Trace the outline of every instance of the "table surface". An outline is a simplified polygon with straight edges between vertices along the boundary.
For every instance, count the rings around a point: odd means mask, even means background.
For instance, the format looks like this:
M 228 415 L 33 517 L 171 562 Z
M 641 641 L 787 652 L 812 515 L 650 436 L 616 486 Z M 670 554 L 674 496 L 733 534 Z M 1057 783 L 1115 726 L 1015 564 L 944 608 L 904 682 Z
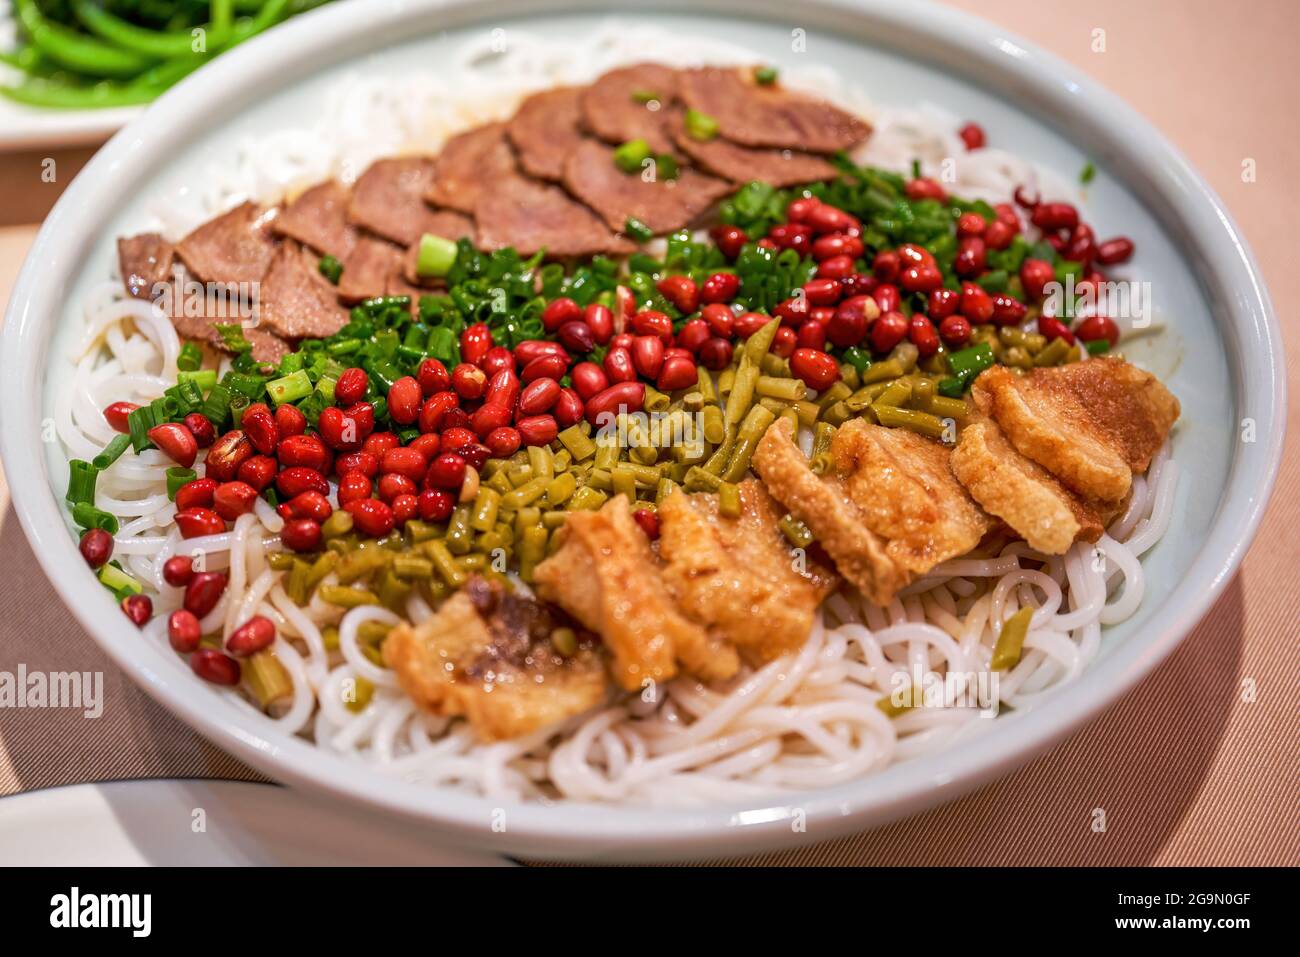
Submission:
M 1185 642 L 1134 693 L 1048 754 L 990 787 L 920 817 L 860 835 L 745 861 L 766 864 L 1294 864 L 1300 862 L 1300 837 L 1295 826 L 1296 736 L 1296 578 L 1300 541 L 1293 531 L 1300 519 L 1300 457 L 1294 432 L 1289 438 L 1278 487 L 1257 540 L 1219 602 Z M 1300 299 L 1291 225 L 1300 204 L 1300 138 L 1293 114 L 1300 78 L 1294 63 L 1294 10 L 1287 0 L 1256 0 L 1244 16 L 1239 4 L 1208 0 L 1096 0 L 1088 5 L 1044 4 L 1033 0 L 957 0 L 954 5 L 994 20 L 1058 54 L 1118 93 L 1172 138 L 1226 201 L 1255 250 L 1285 327 L 1291 382 L 1300 356 L 1300 326 L 1290 320 L 1288 306 Z M 83 781 L 159 777 L 258 778 L 253 772 L 173 720 L 118 671 L 81 630 L 41 573 L 15 517 L 0 473 L 0 571 L 7 607 L 0 619 L 0 670 L 103 671 L 106 711 L 94 722 L 60 711 L 12 710 L 0 722 L 0 795 Z M 57 182 L 42 181 L 43 153 L 0 154 L 0 303 L 4 303 L 40 220 L 91 152 L 56 151 Z M 1107 828 L 1099 834 L 1090 827 L 1094 808 L 1104 808 Z M 1243 183 L 1242 164 L 1253 159 L 1258 177 Z M 1105 52 L 1092 51 L 1096 29 L 1106 31 Z M 1289 412 L 1300 401 L 1293 384 Z

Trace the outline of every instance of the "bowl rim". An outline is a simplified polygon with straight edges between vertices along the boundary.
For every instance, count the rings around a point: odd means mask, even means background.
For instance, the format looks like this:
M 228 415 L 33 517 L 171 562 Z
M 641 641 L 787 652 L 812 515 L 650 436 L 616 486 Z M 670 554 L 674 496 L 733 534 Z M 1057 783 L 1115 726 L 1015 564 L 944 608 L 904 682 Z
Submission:
M 807 0 L 799 6 L 801 24 L 844 31 L 845 17 L 874 44 L 977 81 L 1075 140 L 1082 135 L 1103 155 L 1131 168 L 1122 179 L 1131 190 L 1141 184 L 1163 229 L 1176 221 L 1191 241 L 1178 247 L 1197 262 L 1205 291 L 1216 290 L 1223 305 L 1213 313 L 1225 345 L 1236 409 L 1252 411 L 1259 439 L 1253 444 L 1236 443 L 1218 512 L 1185 576 L 1158 606 L 1159 625 L 1124 642 L 1034 710 L 1034 722 L 1009 721 L 956 748 L 940 751 L 831 788 L 752 802 L 696 808 L 618 808 L 586 804 L 510 804 L 350 770 L 356 765 L 281 733 L 249 728 L 232 705 L 194 692 L 188 673 L 151 664 L 154 653 L 90 578 L 63 573 L 81 562 L 49 482 L 43 454 L 40 469 L 13 467 L 40 448 L 41 381 L 60 311 L 60 285 L 48 277 L 69 276 L 117 208 L 122 191 L 101 186 L 123 177 L 144 176 L 175 138 L 236 117 L 254 91 L 291 85 L 301 75 L 411 37 L 422 28 L 538 14 L 638 14 L 633 0 L 504 0 L 488 7 L 471 0 L 373 0 L 322 7 L 228 52 L 165 94 L 99 151 L 61 197 L 39 232 L 14 287 L 0 340 L 0 407 L 7 410 L 0 440 L 16 514 L 45 572 L 63 600 L 100 647 L 159 703 L 220 747 L 273 777 L 415 821 L 457 840 L 546 857 L 617 857 L 636 859 L 733 855 L 788 844 L 796 816 L 817 841 L 872 827 L 950 800 L 1025 763 L 1097 714 L 1145 676 L 1185 637 L 1227 585 L 1257 531 L 1280 465 L 1285 434 L 1286 374 L 1280 333 L 1256 260 L 1224 204 L 1178 151 L 1131 107 L 1064 61 L 979 18 L 927 3 L 900 6 L 887 0 Z M 783 0 L 672 0 L 651 13 L 728 14 L 788 24 Z M 494 827 L 493 811 L 508 814 L 508 828 Z

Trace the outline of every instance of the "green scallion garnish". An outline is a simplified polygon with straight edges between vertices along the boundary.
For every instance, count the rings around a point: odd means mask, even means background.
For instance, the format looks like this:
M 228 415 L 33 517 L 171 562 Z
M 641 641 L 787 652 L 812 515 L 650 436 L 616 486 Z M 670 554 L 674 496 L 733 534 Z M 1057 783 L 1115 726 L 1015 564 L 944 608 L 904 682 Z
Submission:
M 182 371 L 178 373 L 178 381 L 192 381 L 200 391 L 205 393 L 211 390 L 217 383 L 217 373 L 215 369 L 201 369 L 193 371 Z
M 115 561 L 104 565 L 99 569 L 98 576 L 100 582 L 117 596 L 122 596 L 126 594 L 140 594 L 143 590 L 142 585 L 135 579 L 120 568 Z
M 646 104 L 660 99 L 659 95 L 653 91 L 647 90 L 637 90 L 632 92 L 631 97 L 633 101 L 639 104 Z
M 119 434 L 114 437 L 101 453 L 92 460 L 93 467 L 98 471 L 102 471 L 108 468 L 122 455 L 126 448 L 130 446 L 131 440 L 127 434 Z
M 212 386 L 199 411 L 209 420 L 218 431 L 222 429 L 230 414 L 231 393 L 224 384 L 218 383 Z
M 287 402 L 295 402 L 306 397 L 312 392 L 314 387 L 307 372 L 301 369 L 291 374 L 271 381 L 266 384 L 266 390 L 273 403 L 277 407 Z
M 167 492 L 169 500 L 174 500 L 176 495 L 180 488 L 197 478 L 196 470 L 177 466 L 166 469 Z
M 719 132 L 719 124 L 713 117 L 692 109 L 687 109 L 685 116 L 685 126 L 688 134 L 694 139 L 700 141 L 707 141 L 716 137 Z
M 779 74 L 776 68 L 769 66 L 756 67 L 753 74 L 755 81 L 761 85 L 771 85 L 775 83 Z
M 1082 184 L 1089 184 L 1095 178 L 1096 170 L 1094 163 L 1088 160 L 1085 164 L 1080 173 L 1079 179 Z
M 654 234 L 652 230 L 639 220 L 633 217 L 628 217 L 625 223 L 624 229 L 624 233 L 640 242 L 646 242 L 653 238 Z
M 72 512 L 74 521 L 77 526 L 86 529 L 98 528 L 115 535 L 119 529 L 119 523 L 116 517 L 110 513 L 97 508 L 88 502 L 81 502 L 73 506 Z
M 613 151 L 613 158 L 615 165 L 625 173 L 635 173 L 641 170 L 643 162 L 652 156 L 651 148 L 645 139 L 635 139 L 624 143 Z
M 166 419 L 158 418 L 158 410 L 155 403 L 143 406 L 130 412 L 127 419 L 130 438 L 133 450 L 138 454 L 145 449 L 153 447 L 153 443 L 148 436 L 149 431 Z
M 233 353 L 251 353 L 252 347 L 244 335 L 243 328 L 237 323 L 217 323 L 215 327 L 222 339 L 224 348 Z
M 69 463 L 69 481 L 65 499 L 69 504 L 74 505 L 93 502 L 98 470 L 92 463 L 82 460 L 72 459 Z
M 662 179 L 670 180 L 674 180 L 678 178 L 680 172 L 678 163 L 675 157 L 670 154 L 658 154 L 654 157 L 657 176 Z
M 336 257 L 328 255 L 323 257 L 319 260 L 318 267 L 319 272 L 331 283 L 337 285 L 339 281 L 342 271 L 342 264 Z
M 420 237 L 416 268 L 417 274 L 422 277 L 446 277 L 454 265 L 459 251 L 456 242 L 435 235 L 426 233 Z
M 192 372 L 199 369 L 202 359 L 202 352 L 198 345 L 191 341 L 186 341 L 182 347 L 177 359 L 177 369 L 183 372 Z

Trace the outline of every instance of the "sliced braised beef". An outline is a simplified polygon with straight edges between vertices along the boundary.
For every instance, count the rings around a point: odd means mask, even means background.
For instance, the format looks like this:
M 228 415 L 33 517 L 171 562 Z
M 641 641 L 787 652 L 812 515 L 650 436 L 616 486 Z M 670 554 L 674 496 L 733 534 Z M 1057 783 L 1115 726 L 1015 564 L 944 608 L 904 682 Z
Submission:
M 356 230 L 348 223 L 347 214 L 350 196 L 346 187 L 333 179 L 306 190 L 283 210 L 272 225 L 276 234 L 294 239 L 324 255 L 333 256 L 342 261 L 351 250 L 356 241 Z
M 647 182 L 641 173 L 627 173 L 614 163 L 612 147 L 589 138 L 570 154 L 566 162 L 564 184 L 571 193 L 598 213 L 612 229 L 623 230 L 629 218 L 638 220 L 656 234 L 667 233 L 695 222 L 719 199 L 730 192 L 732 187 L 726 182 L 688 167 L 681 168 L 676 179 L 658 179 Z
M 156 298 L 154 292 L 156 284 L 170 282 L 172 266 L 175 258 L 175 248 L 157 233 L 145 233 L 134 236 L 117 239 L 120 272 L 126 292 L 136 298 L 150 300 Z
M 580 257 L 599 254 L 625 254 L 634 250 L 635 246 L 608 229 L 598 216 L 557 187 L 515 174 L 499 180 L 480 197 L 475 212 L 479 247 L 488 251 L 511 246 L 524 257 L 544 249 L 551 258 Z
M 746 147 L 720 136 L 705 141 L 697 140 L 686 131 L 680 116 L 674 118 L 674 139 L 681 152 L 699 167 L 738 185 L 754 180 L 762 181 L 779 188 L 832 178 L 837 174 L 836 168 L 822 156 L 797 150 Z
M 181 240 L 175 250 L 189 270 L 199 279 L 206 282 L 238 283 L 259 281 L 269 265 L 275 250 L 275 243 L 270 233 L 269 224 L 276 212 L 251 202 L 246 202 L 199 226 Z
M 426 200 L 438 206 L 473 215 L 479 196 L 494 189 L 500 180 L 515 173 L 515 159 L 507 137 L 505 123 L 489 123 L 454 136 L 445 143 L 437 159 L 430 185 L 422 194 Z
M 613 70 L 601 76 L 584 91 L 581 98 L 582 117 L 587 127 L 597 136 L 611 143 L 618 144 L 638 139 L 645 139 L 655 154 L 673 151 L 672 139 L 665 127 L 665 117 L 677 94 L 678 71 L 658 64 L 645 63 Z
M 222 351 L 231 351 L 219 327 L 223 325 L 241 325 L 244 338 L 251 344 L 253 357 L 263 362 L 276 362 L 291 349 L 289 343 L 268 329 L 252 324 L 254 303 L 240 295 L 237 289 L 228 291 L 210 289 L 187 275 L 181 275 L 158 301 L 181 337 L 203 343 Z
M 285 338 L 296 339 L 305 337 L 322 338 L 333 334 L 347 322 L 347 311 L 339 304 L 335 287 L 320 274 L 315 256 L 292 240 L 287 240 L 279 248 L 261 284 L 259 307 L 259 326 Z
M 865 139 L 871 128 L 865 121 L 823 100 L 788 90 L 778 85 L 760 85 L 753 80 L 752 71 L 707 67 L 679 73 L 679 94 L 684 105 L 716 120 L 722 136 L 744 146 L 795 149 L 818 153 L 829 153 L 850 148 Z
M 401 274 L 404 253 L 401 247 L 387 241 L 368 236 L 362 236 L 344 262 L 337 289 L 338 297 L 345 302 L 358 302 L 366 299 L 387 295 L 391 278 Z
M 354 184 L 347 215 L 352 223 L 404 246 L 414 243 L 425 233 L 434 231 L 432 226 L 436 221 L 434 211 L 428 208 L 423 198 L 433 180 L 434 161 L 423 156 L 376 160 Z
M 524 100 L 507 126 L 507 132 L 523 170 L 532 176 L 553 181 L 562 179 L 564 158 L 582 141 L 580 105 L 581 88 L 563 87 L 537 93 Z

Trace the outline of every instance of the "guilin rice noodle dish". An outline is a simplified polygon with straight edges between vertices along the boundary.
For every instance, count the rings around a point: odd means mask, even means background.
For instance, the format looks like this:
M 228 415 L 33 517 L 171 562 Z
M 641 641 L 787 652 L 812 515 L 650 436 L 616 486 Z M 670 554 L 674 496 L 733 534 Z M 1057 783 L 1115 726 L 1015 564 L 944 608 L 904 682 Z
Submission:
M 1129 618 L 1144 596 L 1140 558 L 1169 526 L 1177 471 L 1167 449 L 1180 404 L 1158 380 L 1122 357 L 1125 321 L 1052 298 L 1125 276 L 1133 242 L 1099 238 L 1060 184 L 935 107 L 879 108 L 817 71 L 778 70 L 734 49 L 595 35 L 581 66 L 565 44 L 531 41 L 500 54 L 480 100 L 428 112 L 371 89 L 327 106 L 328 120 L 290 151 L 274 136 L 226 164 L 254 172 L 207 183 L 189 222 L 162 217 L 117 241 L 118 274 L 92 294 L 74 384 L 56 414 L 70 469 L 66 500 L 87 562 L 136 626 L 205 686 L 274 725 L 387 776 L 506 798 L 666 804 L 717 801 L 831 785 L 976 735 L 993 713 L 1028 710 L 1097 657 L 1103 628 Z

